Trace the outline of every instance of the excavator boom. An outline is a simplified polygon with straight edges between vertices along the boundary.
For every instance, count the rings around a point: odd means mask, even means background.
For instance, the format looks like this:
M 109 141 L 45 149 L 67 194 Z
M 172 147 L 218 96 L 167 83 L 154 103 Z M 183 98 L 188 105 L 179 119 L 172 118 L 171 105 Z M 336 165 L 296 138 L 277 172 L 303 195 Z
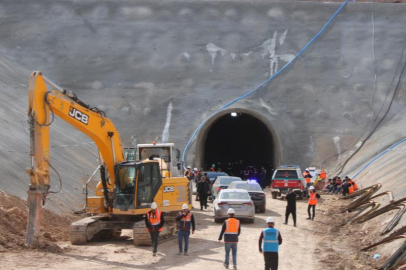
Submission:
M 42 213 L 42 208 L 49 192 L 50 176 L 49 170 L 50 166 L 49 135 L 49 129 L 55 115 L 59 117 L 87 135 L 94 141 L 99 149 L 101 157 L 101 161 L 106 168 L 109 175 L 109 181 L 105 181 L 102 192 L 99 184 L 97 192 L 107 197 L 107 192 L 112 192 L 115 182 L 114 165 L 124 160 L 124 154 L 120 136 L 113 124 L 109 119 L 105 117 L 104 113 L 96 108 L 92 108 L 78 99 L 75 94 L 67 92 L 46 78 L 38 71 L 34 71 L 31 75 L 29 82 L 28 93 L 29 98 L 28 119 L 30 126 L 30 145 L 31 167 L 27 169 L 30 179 L 30 186 L 28 194 L 29 213 L 26 242 L 31 245 L 35 243 L 39 230 L 39 225 Z M 48 91 L 46 82 L 56 89 Z

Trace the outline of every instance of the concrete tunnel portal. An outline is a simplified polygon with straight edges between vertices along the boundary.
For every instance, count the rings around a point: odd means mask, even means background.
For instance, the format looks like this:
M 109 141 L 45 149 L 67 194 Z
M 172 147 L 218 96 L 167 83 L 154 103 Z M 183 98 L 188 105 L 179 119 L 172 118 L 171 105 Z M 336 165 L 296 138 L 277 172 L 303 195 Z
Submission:
M 216 172 L 219 168 L 230 175 L 243 177 L 243 171 L 247 168 L 251 171 L 250 178 L 254 178 L 258 176 L 262 166 L 266 167 L 268 179 L 272 171 L 279 162 L 280 155 L 277 141 L 277 137 L 272 128 L 271 124 L 260 116 L 248 111 L 232 110 L 234 111 L 227 111 L 213 117 L 203 127 L 198 137 L 197 154 L 197 164 L 200 164 L 205 170 L 209 170 L 212 164 L 215 164 Z M 253 175 L 254 167 L 257 169 L 258 174 Z

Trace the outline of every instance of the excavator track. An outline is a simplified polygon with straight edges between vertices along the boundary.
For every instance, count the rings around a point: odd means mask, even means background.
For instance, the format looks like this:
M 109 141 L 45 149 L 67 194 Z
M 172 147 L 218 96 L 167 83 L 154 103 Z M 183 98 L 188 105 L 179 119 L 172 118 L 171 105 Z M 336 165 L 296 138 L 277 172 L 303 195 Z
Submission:
M 85 218 L 75 222 L 71 224 L 70 229 L 70 242 L 74 245 L 82 245 L 86 244 L 91 240 L 92 240 L 97 233 L 101 231 L 98 220 L 99 221 L 106 217 L 104 216 L 99 215 L 101 216 L 94 216 Z
M 160 243 L 168 241 L 175 238 L 175 235 L 177 231 L 176 222 L 175 218 L 178 212 L 170 212 L 169 215 L 165 212 L 165 223 L 160 234 L 158 241 Z M 139 221 L 134 224 L 133 231 L 133 241 L 136 246 L 151 246 L 151 238 L 149 233 L 145 226 L 145 221 Z

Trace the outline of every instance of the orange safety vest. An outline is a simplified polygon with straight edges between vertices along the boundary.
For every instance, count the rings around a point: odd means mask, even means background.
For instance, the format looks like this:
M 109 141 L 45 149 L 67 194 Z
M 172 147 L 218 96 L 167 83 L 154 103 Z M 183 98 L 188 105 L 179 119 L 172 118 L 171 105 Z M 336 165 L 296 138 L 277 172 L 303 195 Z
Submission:
M 348 188 L 349 194 L 355 193 L 354 192 L 354 188 L 350 180 L 350 184 Z
M 306 179 L 306 183 L 309 184 L 311 182 L 311 178 L 307 177 L 304 179 Z
M 315 192 L 313 193 L 309 193 L 309 199 L 308 204 L 311 205 L 317 205 L 317 193 Z
M 320 172 L 320 176 L 323 180 L 324 179 L 326 178 L 326 174 L 325 170 L 322 170 L 321 174 Z
M 240 225 L 240 221 L 234 218 L 230 218 L 225 221 L 226 227 L 224 234 L 224 238 L 225 242 L 238 242 L 238 233 Z
M 192 213 L 190 212 L 185 216 L 187 217 L 183 217 L 179 222 L 179 230 L 190 230 L 191 226 L 192 217 Z
M 353 186 L 355 192 L 356 191 L 359 189 L 357 184 L 354 180 L 350 180 Z
M 162 228 L 159 228 L 159 225 L 161 221 L 161 212 L 160 210 L 156 210 L 155 214 L 153 214 L 149 212 L 147 213 L 147 217 L 151 226 L 151 230 L 150 231 L 154 232 L 158 231 L 162 231 Z

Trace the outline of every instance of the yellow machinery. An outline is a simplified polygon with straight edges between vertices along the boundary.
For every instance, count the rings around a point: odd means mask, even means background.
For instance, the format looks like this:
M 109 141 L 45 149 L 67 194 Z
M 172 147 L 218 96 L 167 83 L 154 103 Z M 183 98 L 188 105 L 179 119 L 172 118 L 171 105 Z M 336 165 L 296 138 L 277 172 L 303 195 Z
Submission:
M 30 179 L 30 187 L 28 193 L 29 212 L 26 243 L 35 245 L 39 232 L 39 226 L 42 213 L 42 207 L 50 190 L 50 176 L 49 171 L 50 165 L 49 129 L 55 115 L 59 117 L 87 135 L 94 141 L 100 152 L 100 168 L 101 179 L 96 188 L 95 196 L 86 197 L 86 211 L 90 216 L 71 224 L 70 239 L 72 244 L 84 244 L 93 239 L 100 237 L 107 237 L 119 234 L 122 229 L 133 229 L 135 245 L 150 245 L 150 237 L 145 227 L 143 216 L 149 210 L 152 202 L 156 202 L 160 210 L 165 213 L 165 225 L 160 236 L 165 237 L 176 233 L 176 224 L 174 218 L 184 203 L 191 205 L 191 198 L 189 190 L 189 181 L 184 177 L 161 177 L 160 160 L 152 156 L 147 160 L 139 162 L 124 157 L 135 155 L 130 148 L 123 150 L 119 133 L 103 112 L 80 101 L 74 93 L 66 91 L 43 76 L 41 72 L 36 71 L 31 74 L 28 88 L 29 102 L 28 116 L 30 125 L 30 143 L 31 167 L 27 169 Z M 48 92 L 46 82 L 55 89 Z

